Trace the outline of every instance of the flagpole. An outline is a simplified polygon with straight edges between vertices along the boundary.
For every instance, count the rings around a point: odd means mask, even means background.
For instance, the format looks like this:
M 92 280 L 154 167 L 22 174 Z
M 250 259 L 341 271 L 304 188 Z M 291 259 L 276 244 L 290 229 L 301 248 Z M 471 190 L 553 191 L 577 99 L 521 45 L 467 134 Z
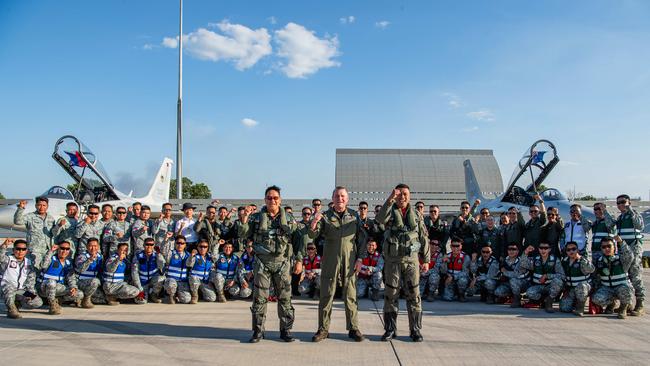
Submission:
M 180 9 L 179 32 L 179 71 L 178 90 L 177 113 L 177 148 L 176 157 L 177 167 L 176 171 L 177 187 L 177 199 L 182 199 L 183 188 L 182 185 L 182 112 L 182 43 L 183 45 L 182 36 L 183 6 L 183 0 L 180 0 Z

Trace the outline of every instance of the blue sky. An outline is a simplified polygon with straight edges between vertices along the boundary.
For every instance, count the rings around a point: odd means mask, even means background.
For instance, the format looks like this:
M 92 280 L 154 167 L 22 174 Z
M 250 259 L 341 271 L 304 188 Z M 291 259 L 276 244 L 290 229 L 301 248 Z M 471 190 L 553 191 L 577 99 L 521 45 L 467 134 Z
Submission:
M 547 183 L 564 191 L 575 186 L 579 192 L 610 196 L 624 191 L 647 198 L 650 187 L 649 155 L 650 90 L 650 3 L 645 1 L 467 1 L 445 2 L 421 1 L 185 1 L 184 26 L 186 49 L 184 57 L 185 175 L 208 184 L 217 198 L 258 197 L 266 184 L 282 185 L 286 197 L 326 196 L 334 183 L 335 148 L 493 148 L 506 182 L 523 150 L 540 137 L 556 142 L 562 162 Z M 3 0 L 0 4 L 0 115 L 5 154 L 0 157 L 3 173 L 0 190 L 6 197 L 30 197 L 54 185 L 70 181 L 50 157 L 55 140 L 65 134 L 74 134 L 95 150 L 120 189 L 142 191 L 165 156 L 175 158 L 175 138 L 178 48 L 173 48 L 178 31 L 178 1 L 22 1 Z

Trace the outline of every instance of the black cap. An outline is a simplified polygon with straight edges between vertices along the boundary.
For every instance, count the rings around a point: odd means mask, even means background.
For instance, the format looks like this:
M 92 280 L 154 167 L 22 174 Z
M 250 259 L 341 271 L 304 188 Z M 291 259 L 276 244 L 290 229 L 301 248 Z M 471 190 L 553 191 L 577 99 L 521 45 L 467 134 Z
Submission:
M 191 204 L 192 203 L 187 202 L 185 203 L 184 203 L 182 207 L 182 211 L 184 211 L 188 209 L 196 209 L 196 207 Z

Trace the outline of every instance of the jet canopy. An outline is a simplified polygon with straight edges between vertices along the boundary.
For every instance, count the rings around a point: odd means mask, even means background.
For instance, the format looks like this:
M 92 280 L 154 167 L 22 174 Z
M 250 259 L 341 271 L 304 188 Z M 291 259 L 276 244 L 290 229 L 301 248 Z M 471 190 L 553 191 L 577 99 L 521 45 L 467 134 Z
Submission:
M 559 160 L 555 146 L 549 140 L 538 140 L 530 148 L 525 151 L 510 179 L 504 195 L 504 201 L 524 205 L 528 205 L 534 202 L 532 196 L 548 175 L 557 164 Z M 551 195 L 552 191 L 547 193 Z
M 68 200 L 72 201 L 74 198 L 72 194 L 66 188 L 59 186 L 53 186 L 41 195 L 39 196 L 41 197 L 45 197 L 49 199 L 53 199 Z
M 52 157 L 73 179 L 77 183 L 77 188 L 73 194 L 77 201 L 92 203 L 120 199 L 113 185 L 96 155 L 86 146 L 73 136 L 69 135 L 61 137 L 56 143 Z

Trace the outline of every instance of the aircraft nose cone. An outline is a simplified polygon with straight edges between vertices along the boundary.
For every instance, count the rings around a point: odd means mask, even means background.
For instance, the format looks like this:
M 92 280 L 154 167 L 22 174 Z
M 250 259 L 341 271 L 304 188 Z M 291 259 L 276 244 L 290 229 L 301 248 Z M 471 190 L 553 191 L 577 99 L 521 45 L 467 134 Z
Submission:
M 13 222 L 14 214 L 16 210 L 16 207 L 12 205 L 6 205 L 0 207 L 0 228 L 8 229 L 12 229 L 13 225 L 14 226 Z

